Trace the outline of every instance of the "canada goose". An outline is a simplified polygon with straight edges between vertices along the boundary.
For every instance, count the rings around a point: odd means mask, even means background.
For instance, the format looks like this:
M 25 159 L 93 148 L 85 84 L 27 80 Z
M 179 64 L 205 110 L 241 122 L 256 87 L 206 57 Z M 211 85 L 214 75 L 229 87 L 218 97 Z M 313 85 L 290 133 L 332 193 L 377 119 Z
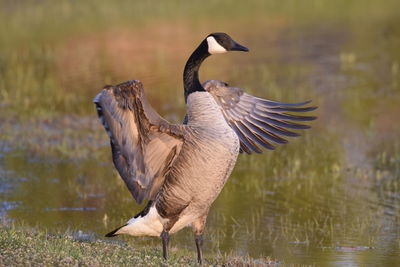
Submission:
M 230 87 L 224 82 L 213 80 L 201 84 L 198 75 L 200 65 L 209 55 L 231 51 L 249 51 L 246 47 L 239 44 L 225 33 L 212 33 L 206 37 L 188 59 L 183 73 L 184 91 L 187 113 L 183 124 L 172 124 L 163 119 L 150 105 L 145 98 L 141 81 L 130 81 L 113 86 L 106 86 L 94 99 L 100 119 L 110 138 L 113 162 L 120 175 L 125 182 L 134 199 L 140 204 L 145 199 L 149 200 L 145 208 L 124 225 L 107 234 L 107 237 L 123 234 L 138 236 L 160 236 L 162 240 L 164 260 L 168 258 L 168 249 L 169 235 L 189 225 L 193 227 L 198 258 L 198 262 L 202 263 L 202 236 L 210 206 L 221 191 L 235 164 L 239 152 L 254 153 L 262 153 L 261 147 L 274 150 L 274 143 L 282 144 L 288 142 L 280 136 L 298 136 L 298 134 L 287 129 L 305 129 L 309 126 L 292 122 L 314 120 L 316 117 L 291 115 L 285 112 L 304 112 L 314 110 L 316 107 L 302 107 L 310 102 L 294 103 L 290 104 L 258 98 L 243 92 L 240 88 Z

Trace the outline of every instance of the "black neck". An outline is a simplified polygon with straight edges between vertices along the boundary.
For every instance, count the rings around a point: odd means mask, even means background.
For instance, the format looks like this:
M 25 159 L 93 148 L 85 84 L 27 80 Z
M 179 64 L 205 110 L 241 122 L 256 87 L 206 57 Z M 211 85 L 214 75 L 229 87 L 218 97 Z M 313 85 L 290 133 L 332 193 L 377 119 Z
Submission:
M 184 86 L 185 102 L 187 101 L 187 98 L 190 93 L 198 91 L 205 91 L 200 82 L 198 73 L 201 63 L 210 55 L 208 51 L 208 46 L 205 39 L 199 46 L 192 54 L 189 58 L 185 66 L 183 77 Z

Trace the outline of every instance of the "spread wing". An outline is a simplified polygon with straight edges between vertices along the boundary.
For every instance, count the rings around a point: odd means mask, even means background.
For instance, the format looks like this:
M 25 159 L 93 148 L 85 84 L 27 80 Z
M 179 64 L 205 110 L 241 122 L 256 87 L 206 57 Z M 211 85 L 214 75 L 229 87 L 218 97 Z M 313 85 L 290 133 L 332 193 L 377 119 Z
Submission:
M 316 119 L 316 117 L 310 116 L 293 115 L 289 113 L 298 113 L 310 111 L 316 109 L 316 107 L 303 107 L 311 102 L 309 101 L 298 103 L 286 103 L 273 101 L 255 97 L 246 93 L 241 88 L 229 87 L 226 83 L 216 80 L 209 80 L 202 85 L 208 92 L 212 94 L 217 103 L 221 106 L 221 110 L 227 122 L 240 138 L 240 151 L 250 154 L 251 152 L 262 153 L 261 148 L 274 149 L 276 144 L 283 144 L 289 142 L 283 137 L 290 137 L 299 136 L 299 134 L 287 129 L 307 129 L 311 127 L 294 121 L 310 121 Z
M 179 153 L 183 142 L 182 126 L 174 125 L 169 123 L 156 113 L 148 103 L 143 93 L 143 85 L 138 81 L 130 81 L 114 86 L 106 86 L 94 99 L 99 118 L 110 138 L 113 161 L 115 166 L 135 200 L 140 203 L 146 198 L 153 199 L 159 188 L 163 183 L 165 175 L 168 171 L 171 165 Z

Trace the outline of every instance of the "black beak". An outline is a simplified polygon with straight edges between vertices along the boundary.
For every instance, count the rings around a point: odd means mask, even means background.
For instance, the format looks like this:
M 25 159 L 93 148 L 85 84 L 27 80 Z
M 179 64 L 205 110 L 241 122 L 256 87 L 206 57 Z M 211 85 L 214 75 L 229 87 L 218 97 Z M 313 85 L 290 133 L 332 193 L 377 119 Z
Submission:
M 250 50 L 247 47 L 243 46 L 238 43 L 234 41 L 233 40 L 233 44 L 230 50 L 233 51 L 242 51 L 247 52 Z

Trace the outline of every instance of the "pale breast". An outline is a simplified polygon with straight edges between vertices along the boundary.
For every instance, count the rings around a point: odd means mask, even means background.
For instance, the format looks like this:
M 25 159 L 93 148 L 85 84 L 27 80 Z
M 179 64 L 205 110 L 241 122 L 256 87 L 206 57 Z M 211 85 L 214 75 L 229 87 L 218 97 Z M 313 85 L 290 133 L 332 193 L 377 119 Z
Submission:
M 187 110 L 188 120 L 184 141 L 179 155 L 172 166 L 160 191 L 156 203 L 157 208 L 162 218 L 171 218 L 179 216 L 180 221 L 172 230 L 177 231 L 186 224 L 207 211 L 222 189 L 236 162 L 239 150 L 239 139 L 235 133 L 226 122 L 219 107 L 211 95 L 206 92 L 195 92 L 188 96 Z
M 236 134 L 227 123 L 224 118 L 219 107 L 212 96 L 206 92 L 197 92 L 189 95 L 187 107 L 188 119 L 188 129 L 181 152 L 171 171 L 176 180 L 183 180 L 180 184 L 182 188 L 180 195 L 187 193 L 187 198 L 195 201 L 197 206 L 209 206 L 221 191 L 236 162 L 239 150 L 239 140 Z
M 215 165 L 221 162 L 225 162 L 228 158 L 237 156 L 239 148 L 239 141 L 236 134 L 226 121 L 222 113 L 219 105 L 215 101 L 211 94 L 207 92 L 195 92 L 188 96 L 187 110 L 189 131 L 188 132 L 188 138 L 190 145 L 194 146 L 195 149 L 190 149 L 204 155 L 207 158 L 213 157 Z

